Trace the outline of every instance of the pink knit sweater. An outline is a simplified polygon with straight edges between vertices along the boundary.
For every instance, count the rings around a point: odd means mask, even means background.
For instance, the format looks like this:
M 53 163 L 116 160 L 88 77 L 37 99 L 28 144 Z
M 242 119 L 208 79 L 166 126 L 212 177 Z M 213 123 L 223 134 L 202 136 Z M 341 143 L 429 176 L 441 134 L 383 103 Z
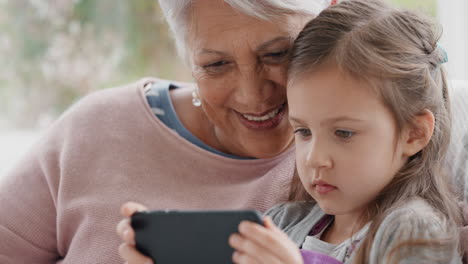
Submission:
M 32 148 L 29 152 L 0 182 L 0 264 L 16 263 L 123 263 L 118 254 L 119 239 L 115 230 L 120 219 L 119 208 L 125 201 L 137 201 L 153 209 L 161 208 L 192 209 L 216 209 L 253 208 L 263 211 L 275 204 L 285 200 L 294 168 L 294 154 L 292 149 L 272 159 L 247 160 L 230 159 L 208 152 L 190 143 L 165 126 L 154 116 L 146 102 L 142 86 L 150 80 L 146 79 L 125 87 L 109 89 L 91 94 L 76 104 L 57 121 Z

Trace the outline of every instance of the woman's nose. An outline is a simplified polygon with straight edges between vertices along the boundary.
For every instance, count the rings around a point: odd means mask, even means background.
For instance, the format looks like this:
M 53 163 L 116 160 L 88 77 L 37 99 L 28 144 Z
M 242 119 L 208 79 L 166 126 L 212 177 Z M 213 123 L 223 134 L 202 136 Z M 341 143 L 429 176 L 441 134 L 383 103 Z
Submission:
M 241 65 L 240 67 L 237 85 L 236 94 L 237 99 L 241 102 L 247 105 L 256 105 L 261 104 L 265 102 L 272 96 L 274 87 L 272 83 L 265 78 L 265 69 L 256 65 Z

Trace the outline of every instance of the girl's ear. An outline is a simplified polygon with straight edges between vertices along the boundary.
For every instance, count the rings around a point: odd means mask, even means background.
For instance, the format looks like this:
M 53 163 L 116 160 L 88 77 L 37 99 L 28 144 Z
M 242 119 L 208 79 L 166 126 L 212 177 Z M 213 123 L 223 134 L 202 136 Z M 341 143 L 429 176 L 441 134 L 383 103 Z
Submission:
M 404 133 L 403 150 L 403 154 L 408 157 L 410 157 L 414 155 L 424 148 L 429 142 L 433 134 L 435 123 L 435 118 L 432 112 L 425 108 L 422 112 L 414 117 L 413 122 L 407 126 Z

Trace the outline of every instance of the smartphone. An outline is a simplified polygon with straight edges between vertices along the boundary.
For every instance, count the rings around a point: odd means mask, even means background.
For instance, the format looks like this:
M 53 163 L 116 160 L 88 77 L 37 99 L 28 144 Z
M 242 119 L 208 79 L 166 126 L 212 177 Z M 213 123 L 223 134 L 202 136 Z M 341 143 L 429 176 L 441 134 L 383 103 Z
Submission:
M 178 211 L 167 210 L 163 211 L 136 212 L 131 218 L 131 225 L 135 232 L 135 237 L 136 247 L 140 252 L 149 257 L 157 264 L 185 264 L 189 263 L 220 264 L 232 263 L 232 256 L 234 249 L 229 246 L 228 239 L 231 234 L 238 232 L 238 226 L 240 222 L 245 220 L 254 222 L 263 225 L 262 216 L 258 211 L 252 210 L 210 211 Z

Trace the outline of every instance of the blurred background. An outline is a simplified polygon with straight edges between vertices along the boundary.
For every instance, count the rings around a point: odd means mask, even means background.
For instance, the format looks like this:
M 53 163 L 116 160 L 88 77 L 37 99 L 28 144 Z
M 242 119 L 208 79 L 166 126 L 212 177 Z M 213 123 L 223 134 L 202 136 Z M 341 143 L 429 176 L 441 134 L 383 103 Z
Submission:
M 14 160 L 23 153 L 45 128 L 76 100 L 93 91 L 131 82 L 145 76 L 153 76 L 181 81 L 191 81 L 191 74 L 177 57 L 174 45 L 156 0 L 0 0 L 0 56 L 2 63 L 0 70 L 0 174 L 8 168 Z M 468 17 L 468 0 L 389 0 L 395 5 L 423 12 L 435 18 L 442 24 L 444 31 L 441 43 L 449 54 L 449 62 L 448 66 L 450 79 L 468 79 Z

